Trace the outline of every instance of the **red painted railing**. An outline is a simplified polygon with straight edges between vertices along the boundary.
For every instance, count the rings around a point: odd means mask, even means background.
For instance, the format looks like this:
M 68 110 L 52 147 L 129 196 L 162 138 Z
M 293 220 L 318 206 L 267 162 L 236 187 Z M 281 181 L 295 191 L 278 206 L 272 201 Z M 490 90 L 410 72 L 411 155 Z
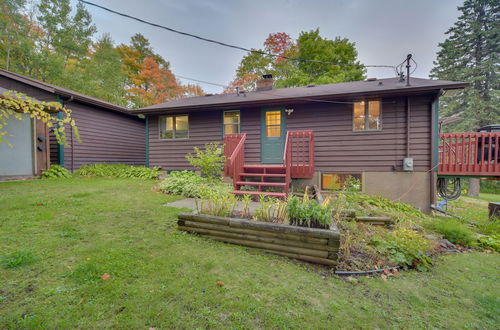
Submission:
M 236 177 L 238 174 L 243 172 L 244 160 L 244 147 L 246 138 L 246 134 L 236 133 L 238 134 L 226 134 L 224 137 L 224 155 L 226 159 L 224 170 L 224 174 L 228 177 L 232 177 L 236 181 L 240 179 Z
M 306 130 L 302 131 L 288 131 L 285 146 L 285 150 L 284 161 L 289 169 L 291 178 L 309 178 L 313 177 L 314 171 L 314 134 L 312 130 Z
M 500 132 L 480 132 L 476 133 L 440 133 L 439 157 L 438 175 L 444 175 L 477 176 L 500 177 Z

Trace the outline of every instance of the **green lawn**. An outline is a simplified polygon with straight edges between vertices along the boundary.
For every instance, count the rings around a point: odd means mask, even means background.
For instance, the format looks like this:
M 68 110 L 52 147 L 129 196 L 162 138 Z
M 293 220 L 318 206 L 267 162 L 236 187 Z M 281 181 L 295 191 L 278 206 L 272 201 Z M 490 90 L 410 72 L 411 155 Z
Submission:
M 327 270 L 249 249 L 217 242 L 179 232 L 175 229 L 177 209 L 163 206 L 171 197 L 154 192 L 150 181 L 118 179 L 88 179 L 77 178 L 0 183 L 0 255 L 3 255 L 0 270 L 0 328 L 173 328 L 353 328 L 497 328 L 500 323 L 499 255 L 482 253 L 458 254 L 440 257 L 429 272 L 409 271 L 385 281 L 380 278 L 360 278 L 355 281 L 348 281 L 329 275 Z M 105 272 L 110 275 L 109 280 L 100 279 Z M 217 285 L 217 280 L 226 283 L 221 287 Z

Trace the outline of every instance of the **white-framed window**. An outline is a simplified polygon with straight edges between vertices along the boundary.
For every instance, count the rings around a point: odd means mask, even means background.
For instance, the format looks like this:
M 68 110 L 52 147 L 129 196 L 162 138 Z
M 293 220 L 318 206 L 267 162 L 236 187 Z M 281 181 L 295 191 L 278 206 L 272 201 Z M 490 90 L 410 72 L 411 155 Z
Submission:
M 189 138 L 189 115 L 172 115 L 170 116 L 159 116 L 159 133 L 160 139 L 185 139 Z
M 369 100 L 367 101 L 359 101 L 354 103 L 353 108 L 353 130 L 357 131 L 382 130 L 382 117 L 381 100 Z

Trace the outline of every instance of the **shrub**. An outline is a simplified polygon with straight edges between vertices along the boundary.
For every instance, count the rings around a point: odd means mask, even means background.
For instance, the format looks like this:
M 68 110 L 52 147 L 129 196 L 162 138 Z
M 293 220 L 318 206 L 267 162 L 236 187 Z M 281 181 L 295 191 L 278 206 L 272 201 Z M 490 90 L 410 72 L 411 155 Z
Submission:
M 43 172 L 41 176 L 43 178 L 68 178 L 72 176 L 70 172 L 65 168 L 61 166 L 57 165 L 51 165 L 49 169 Z
M 311 227 L 328 229 L 330 227 L 332 220 L 332 208 L 328 198 L 323 204 L 319 204 L 316 200 L 309 200 L 307 192 L 306 192 L 302 200 L 295 196 L 291 196 L 288 200 L 288 216 L 290 220 L 290 224 L 305 227 Z
M 430 241 L 426 239 L 413 230 L 405 228 L 400 228 L 394 231 L 389 232 L 382 236 L 376 235 L 373 237 L 370 243 L 381 253 L 387 255 L 392 262 L 405 268 L 412 266 L 420 270 L 428 268 L 433 261 L 425 254 L 432 246 Z
M 19 250 L 7 255 L 2 256 L 1 259 L 2 266 L 5 268 L 15 268 L 27 265 L 34 263 L 39 259 L 32 251 L 28 250 Z
M 491 249 L 497 252 L 500 252 L 500 234 L 491 234 L 493 235 L 488 235 L 480 237 L 478 241 L 479 246 L 483 247 L 484 248 Z
M 77 172 L 78 175 L 85 176 L 110 177 L 121 178 L 129 178 L 152 179 L 156 179 L 159 177 L 160 171 L 157 167 L 149 168 L 142 166 L 132 166 L 124 164 L 89 164 L 81 167 Z
M 474 235 L 473 231 L 466 227 L 466 225 L 455 219 L 450 218 L 446 219 L 437 219 L 427 225 L 431 229 L 441 234 L 448 240 L 453 243 L 458 244 L 464 246 L 472 246 L 474 242 Z
M 204 191 L 207 193 L 210 191 L 219 191 L 227 193 L 231 192 L 231 186 L 225 183 L 212 181 L 207 178 L 204 178 L 190 171 L 176 171 L 170 173 L 159 185 L 160 191 L 170 194 L 178 195 L 186 197 L 201 198 L 201 192 Z
M 186 155 L 186 158 L 191 165 L 196 168 L 199 169 L 203 177 L 215 180 L 220 180 L 221 176 L 224 166 L 225 158 L 223 154 L 223 148 L 219 143 L 215 142 L 214 143 L 205 144 L 205 151 L 200 150 L 198 147 L 194 147 L 194 151 L 195 155 L 190 154 Z

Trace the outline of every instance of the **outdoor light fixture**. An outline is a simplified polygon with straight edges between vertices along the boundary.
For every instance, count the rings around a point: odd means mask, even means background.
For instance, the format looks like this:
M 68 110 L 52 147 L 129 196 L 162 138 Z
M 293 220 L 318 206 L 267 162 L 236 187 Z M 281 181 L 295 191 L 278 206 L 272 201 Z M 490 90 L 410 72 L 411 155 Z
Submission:
M 286 111 L 288 115 L 292 115 L 290 114 L 293 113 L 294 109 L 285 109 L 285 113 Z

